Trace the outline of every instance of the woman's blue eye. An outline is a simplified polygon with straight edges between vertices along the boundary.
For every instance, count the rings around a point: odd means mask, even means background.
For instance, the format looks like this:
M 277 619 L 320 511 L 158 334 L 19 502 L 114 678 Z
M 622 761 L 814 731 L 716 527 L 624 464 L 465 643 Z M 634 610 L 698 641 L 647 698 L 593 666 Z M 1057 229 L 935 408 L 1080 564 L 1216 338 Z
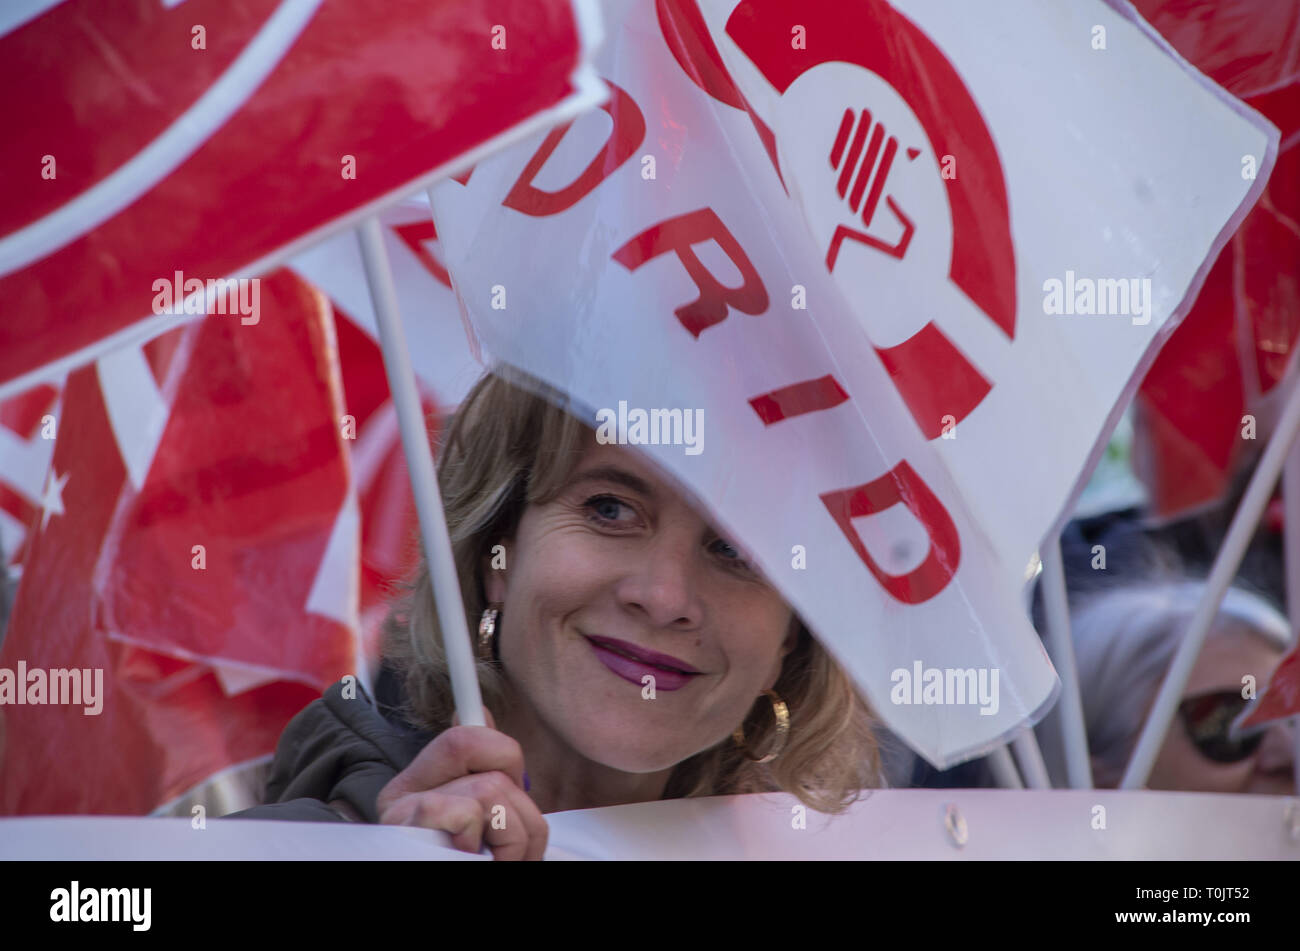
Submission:
M 739 558 L 740 552 L 722 539 L 716 539 L 714 545 L 720 549 L 726 549 L 722 553 L 730 552 L 730 557 Z
M 584 502 L 584 507 L 591 511 L 597 521 L 610 523 L 624 521 L 619 515 L 625 510 L 631 511 L 631 506 L 613 496 L 603 495 L 590 498 Z M 737 548 L 721 538 L 716 538 L 710 545 L 710 549 L 722 555 L 732 566 L 744 569 L 749 569 L 749 563 L 741 558 L 741 553 Z
M 585 506 L 592 510 L 601 519 L 607 521 L 618 521 L 618 513 L 627 507 L 623 502 L 611 496 L 597 496 L 586 501 Z
M 748 568 L 748 563 L 742 559 L 740 551 L 720 537 L 713 542 L 713 546 L 719 553 L 724 555 L 725 559 L 732 562 L 737 566 Z

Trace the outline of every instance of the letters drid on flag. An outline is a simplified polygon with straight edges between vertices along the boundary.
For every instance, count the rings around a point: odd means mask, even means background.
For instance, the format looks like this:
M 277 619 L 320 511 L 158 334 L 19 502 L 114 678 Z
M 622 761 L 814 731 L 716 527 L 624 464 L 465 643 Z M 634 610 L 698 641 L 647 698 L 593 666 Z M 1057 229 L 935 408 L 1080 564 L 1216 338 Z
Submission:
M 566 394 L 579 417 L 616 405 L 702 407 L 711 425 L 706 451 L 692 457 L 665 445 L 641 447 L 695 496 L 723 530 L 740 539 L 769 578 L 851 673 L 888 726 L 938 767 L 988 751 L 1050 705 L 1058 683 L 1022 603 L 1038 547 L 1064 516 L 1138 372 L 1192 298 L 1213 256 L 1259 192 L 1260 183 L 1222 173 L 1253 153 L 1266 174 L 1276 150 L 1277 131 L 1179 61 L 1130 10 L 1100 2 L 1063 6 L 1005 0 L 977 6 L 898 1 L 666 0 L 652 9 L 633 3 L 608 4 L 609 37 L 595 64 L 612 89 L 604 109 L 478 164 L 468 182 L 443 182 L 432 196 L 448 267 L 485 354 Z M 964 705 L 890 704 L 890 672 L 920 659 L 927 668 L 1000 670 L 1001 703 L 994 715 Z M 1097 281 L 1150 279 L 1150 321 L 1045 314 L 1042 285 L 1069 272 Z M 1086 42 L 1094 23 L 1106 27 L 1110 55 L 1100 59 Z M 492 307 L 492 287 L 510 287 L 509 308 Z

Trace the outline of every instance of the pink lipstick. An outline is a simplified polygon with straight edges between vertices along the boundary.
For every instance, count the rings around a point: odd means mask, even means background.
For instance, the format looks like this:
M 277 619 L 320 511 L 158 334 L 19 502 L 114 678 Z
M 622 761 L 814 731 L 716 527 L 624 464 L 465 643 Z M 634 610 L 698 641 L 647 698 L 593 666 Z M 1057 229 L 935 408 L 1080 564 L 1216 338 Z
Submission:
M 587 636 L 593 650 L 599 660 L 615 674 L 633 683 L 641 685 L 646 674 L 654 677 L 655 690 L 676 690 L 702 673 L 683 661 L 672 656 L 649 650 L 612 638 Z

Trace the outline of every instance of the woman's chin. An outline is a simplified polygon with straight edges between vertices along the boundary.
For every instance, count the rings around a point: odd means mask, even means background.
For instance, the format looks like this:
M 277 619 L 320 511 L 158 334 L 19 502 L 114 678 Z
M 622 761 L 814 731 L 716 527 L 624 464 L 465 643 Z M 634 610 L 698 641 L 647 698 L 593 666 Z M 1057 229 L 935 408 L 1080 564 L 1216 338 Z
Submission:
M 671 768 L 689 755 L 661 749 L 645 749 L 629 748 L 626 744 L 612 747 L 604 747 L 600 752 L 601 756 L 591 758 L 613 769 L 632 774 L 642 774 L 653 773 Z
M 609 768 L 632 774 L 654 773 L 671 768 L 692 755 L 693 751 L 676 744 L 665 746 L 663 736 L 635 735 L 624 732 L 600 736 L 587 736 L 573 746 L 588 760 L 599 763 Z
M 585 704 L 555 711 L 555 717 L 550 721 L 569 747 L 588 761 L 627 773 L 644 774 L 666 770 L 723 740 L 730 742 L 730 734 L 712 710 L 703 711 L 695 707 L 678 711 L 657 700 L 624 701 L 622 697 L 600 697 L 591 692 Z

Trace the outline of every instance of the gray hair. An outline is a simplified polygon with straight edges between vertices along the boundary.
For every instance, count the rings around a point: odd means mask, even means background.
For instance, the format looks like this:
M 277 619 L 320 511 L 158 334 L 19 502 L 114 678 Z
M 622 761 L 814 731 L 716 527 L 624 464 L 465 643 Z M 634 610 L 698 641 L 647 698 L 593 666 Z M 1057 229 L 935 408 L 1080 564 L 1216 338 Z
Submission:
M 1071 625 L 1089 750 L 1104 771 L 1117 776 L 1123 772 L 1143 726 L 1146 706 L 1159 688 L 1206 589 L 1204 580 L 1148 580 L 1100 590 L 1082 599 L 1071 610 Z M 1290 646 L 1291 634 L 1288 619 L 1263 597 L 1235 584 L 1227 590 L 1209 636 L 1221 636 L 1225 622 L 1235 621 L 1281 651 Z M 1039 732 L 1046 757 L 1062 768 L 1064 759 L 1059 740 L 1059 714 L 1054 710 L 1049 727 Z

